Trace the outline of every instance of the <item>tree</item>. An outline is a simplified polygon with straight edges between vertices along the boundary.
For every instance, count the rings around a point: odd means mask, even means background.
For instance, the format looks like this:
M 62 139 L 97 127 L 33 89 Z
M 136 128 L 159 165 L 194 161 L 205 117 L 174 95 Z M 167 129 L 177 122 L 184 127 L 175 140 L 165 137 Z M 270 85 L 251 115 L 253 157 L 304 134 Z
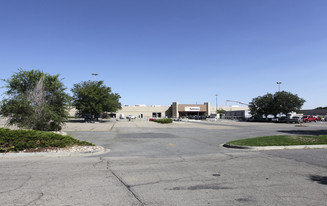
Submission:
M 5 116 L 10 116 L 8 123 L 10 125 L 16 125 L 20 128 L 31 129 L 45 131 L 61 130 L 61 128 L 68 116 L 67 108 L 70 99 L 69 95 L 65 93 L 66 88 L 65 88 L 58 75 L 52 75 L 44 73 L 38 70 L 25 71 L 19 68 L 18 72 L 14 73 L 10 78 L 2 80 L 6 83 L 7 92 L 6 93 L 7 98 L 5 98 L 1 106 L 1 110 Z
M 267 93 L 267 94 L 263 96 L 259 96 L 253 99 L 249 104 L 250 113 L 255 117 L 259 119 L 261 119 L 263 115 L 266 117 L 270 114 L 272 114 L 274 110 L 274 102 L 273 95 L 269 93 Z
M 300 110 L 305 101 L 305 100 L 289 92 L 281 91 L 283 92 L 277 92 L 274 94 L 267 93 L 266 95 L 257 97 L 252 99 L 252 100 L 249 104 L 250 113 L 255 117 L 259 118 L 260 119 L 263 115 L 267 117 L 269 114 L 276 115 L 281 113 L 284 114 L 288 114 L 289 112 L 296 111 Z
M 279 92 L 276 92 L 274 95 L 275 111 L 274 115 L 279 114 L 277 113 L 287 114 L 293 111 L 296 112 L 300 110 L 303 105 L 305 101 L 304 99 L 298 97 L 298 95 L 293 94 L 289 92 L 283 91 Z
M 218 109 L 217 112 L 217 114 L 225 114 L 226 111 L 223 109 Z
M 112 93 L 111 88 L 104 85 L 102 81 L 84 81 L 78 84 L 75 84 L 72 90 L 73 94 L 73 104 L 82 116 L 90 115 L 92 120 L 95 118 L 98 119 L 98 116 L 104 112 L 115 112 L 121 108 L 121 103 L 119 102 L 120 96 L 118 93 Z

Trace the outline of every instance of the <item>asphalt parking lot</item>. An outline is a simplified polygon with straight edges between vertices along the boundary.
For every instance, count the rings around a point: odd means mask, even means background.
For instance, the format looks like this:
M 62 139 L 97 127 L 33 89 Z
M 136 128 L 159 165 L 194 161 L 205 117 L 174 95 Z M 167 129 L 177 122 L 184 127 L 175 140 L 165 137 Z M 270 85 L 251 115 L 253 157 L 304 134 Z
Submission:
M 327 126 L 326 122 L 308 123 L 308 127 L 296 127 L 290 124 L 254 123 L 229 121 L 207 122 L 178 122 L 168 125 L 163 125 L 152 122 L 137 121 L 113 121 L 102 123 L 68 123 L 63 130 L 76 138 L 89 141 L 109 149 L 109 153 L 94 156 L 66 157 L 30 157 L 2 158 L 0 170 L 1 174 L 0 205 L 326 205 L 325 201 L 327 194 L 327 149 L 256 151 L 229 149 L 218 146 L 228 141 L 243 138 L 267 135 L 284 134 L 303 134 L 312 135 L 327 134 Z

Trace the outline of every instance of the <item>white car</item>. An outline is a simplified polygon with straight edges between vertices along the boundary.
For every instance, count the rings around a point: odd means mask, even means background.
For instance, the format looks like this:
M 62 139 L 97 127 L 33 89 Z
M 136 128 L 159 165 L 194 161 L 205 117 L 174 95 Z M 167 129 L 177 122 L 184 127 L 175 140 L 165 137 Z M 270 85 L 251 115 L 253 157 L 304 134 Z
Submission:
M 128 119 L 136 119 L 136 116 L 132 115 L 129 115 L 125 118 Z

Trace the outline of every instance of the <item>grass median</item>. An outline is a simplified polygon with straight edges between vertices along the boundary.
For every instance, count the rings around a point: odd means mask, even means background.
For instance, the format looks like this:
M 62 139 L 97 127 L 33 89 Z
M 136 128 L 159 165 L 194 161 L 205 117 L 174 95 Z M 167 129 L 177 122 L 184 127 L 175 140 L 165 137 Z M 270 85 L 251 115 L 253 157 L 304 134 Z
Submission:
M 13 152 L 25 151 L 26 152 L 38 152 L 45 151 L 48 149 L 62 148 L 74 146 L 94 146 L 93 144 L 85 141 L 81 141 L 74 138 L 68 135 L 54 134 L 56 133 L 30 130 L 12 130 L 4 128 L 0 128 L 0 153 Z
M 225 143 L 229 145 L 242 146 L 282 146 L 303 145 L 318 145 L 327 144 L 327 135 L 313 136 L 302 136 L 282 135 L 279 135 L 275 136 L 266 136 L 251 138 L 232 141 Z

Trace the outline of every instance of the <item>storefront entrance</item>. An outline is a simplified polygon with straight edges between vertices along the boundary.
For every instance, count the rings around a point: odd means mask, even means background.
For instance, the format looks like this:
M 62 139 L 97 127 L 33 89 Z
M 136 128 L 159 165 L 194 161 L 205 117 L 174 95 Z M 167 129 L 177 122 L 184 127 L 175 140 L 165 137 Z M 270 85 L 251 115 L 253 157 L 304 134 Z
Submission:
M 205 119 L 206 117 L 205 112 L 179 112 L 179 117 L 183 118 L 194 119 Z

